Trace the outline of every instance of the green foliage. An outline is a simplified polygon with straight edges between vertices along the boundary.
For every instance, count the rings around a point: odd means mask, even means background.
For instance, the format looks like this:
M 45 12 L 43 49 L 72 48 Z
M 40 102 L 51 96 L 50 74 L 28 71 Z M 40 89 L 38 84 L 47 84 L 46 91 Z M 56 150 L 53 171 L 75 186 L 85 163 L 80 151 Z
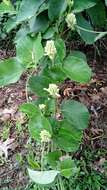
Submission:
M 22 0 L 13 15 L 13 8 L 11 11 L 10 7 L 3 9 L 6 13 L 11 12 L 12 16 L 7 22 L 5 28 L 6 32 L 10 32 L 14 28 L 18 26 L 20 28 L 16 35 L 15 41 L 16 49 L 16 57 L 0 61 L 0 87 L 17 82 L 24 71 L 30 68 L 32 72 L 29 76 L 26 85 L 26 95 L 27 93 L 27 88 L 38 96 L 38 99 L 34 102 L 29 102 L 29 97 L 27 97 L 27 103 L 20 106 L 20 110 L 26 114 L 28 123 L 27 123 L 31 138 L 38 143 L 42 148 L 39 162 L 33 161 L 32 157 L 28 157 L 28 162 L 31 169 L 27 170 L 32 181 L 36 183 L 37 190 L 38 188 L 38 184 L 42 186 L 50 184 L 59 184 L 59 189 L 64 189 L 63 181 L 67 178 L 75 177 L 79 174 L 80 168 L 76 166 L 75 162 L 72 158 L 72 153 L 78 150 L 82 141 L 83 134 L 83 130 L 88 127 L 89 119 L 89 113 L 86 107 L 82 104 L 73 100 L 61 100 L 59 84 L 68 78 L 74 81 L 82 84 L 90 81 L 92 73 L 90 68 L 87 63 L 87 58 L 81 51 L 70 51 L 63 39 L 63 34 L 67 27 L 67 35 L 75 30 L 87 44 L 94 44 L 99 39 L 107 34 L 107 32 L 102 32 L 94 31 L 94 28 L 99 27 L 98 29 L 104 29 L 106 18 L 104 2 L 100 2 L 101 6 L 99 6 L 99 0 L 89 0 L 85 1 L 75 0 L 74 2 L 63 0 L 52 0 L 48 1 L 42 0 Z M 99 23 L 96 18 L 98 17 L 99 12 Z M 38 169 L 35 172 L 34 168 Z M 69 158 L 65 157 L 68 155 Z

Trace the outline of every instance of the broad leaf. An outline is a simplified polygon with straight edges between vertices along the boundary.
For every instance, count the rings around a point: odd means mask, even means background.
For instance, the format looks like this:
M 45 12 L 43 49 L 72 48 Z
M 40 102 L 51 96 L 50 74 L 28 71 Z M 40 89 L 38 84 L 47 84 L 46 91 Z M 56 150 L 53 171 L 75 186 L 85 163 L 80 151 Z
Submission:
M 83 104 L 73 100 L 72 101 L 70 100 L 66 101 L 64 101 L 61 106 L 62 113 L 64 118 L 73 126 L 77 129 L 84 129 L 88 127 L 89 119 L 89 114 L 88 110 Z
M 64 57 L 65 59 L 66 53 L 66 49 L 65 44 L 63 40 L 59 38 L 59 40 L 58 38 L 55 42 L 55 46 L 57 51 L 56 59 L 60 59 L 58 60 L 63 61 Z
M 89 22 L 85 19 L 84 18 L 82 15 L 78 15 L 76 16 L 77 20 L 77 25 L 78 23 L 77 28 L 77 30 L 82 39 L 84 40 L 86 44 L 92 44 L 97 41 L 97 40 L 101 38 L 107 34 L 107 32 L 95 32 L 93 29 L 93 28 Z
M 17 21 L 18 23 L 30 18 L 33 16 L 34 16 L 34 14 L 38 11 L 40 6 L 41 6 L 44 1 L 45 0 L 38 0 L 40 1 L 36 0 L 22 0 L 19 11 L 17 17 Z
M 40 35 L 36 36 L 38 37 L 32 38 L 28 36 L 27 36 L 22 39 L 18 41 L 17 40 L 16 49 L 16 55 L 19 60 L 21 60 L 21 61 L 25 67 L 30 67 L 31 63 L 32 64 L 36 65 L 41 58 L 42 58 L 43 54 L 43 48 L 41 42 L 41 37 Z
M 54 65 L 53 67 L 49 68 L 46 67 L 43 72 L 43 75 L 47 77 L 51 80 L 51 83 L 57 83 L 61 82 L 66 79 L 66 74 L 64 72 L 63 68 L 59 65 Z
M 47 185 L 53 182 L 54 182 L 54 181 L 56 177 L 60 172 L 56 170 L 44 171 L 36 171 L 29 169 L 28 168 L 28 172 L 30 177 L 32 181 L 38 184 L 43 185 Z
M 73 152 L 77 151 L 80 145 L 82 137 L 82 131 L 76 129 L 75 126 L 74 126 L 69 122 L 66 120 L 64 120 L 60 122 L 59 125 L 59 129 L 55 135 L 54 139 L 54 143 L 56 143 L 57 147 L 67 152 Z
M 48 28 L 49 24 L 48 16 L 46 12 L 43 12 L 37 16 L 34 15 L 30 20 L 29 23 L 30 28 L 30 32 L 38 33 L 39 32 L 46 32 L 44 31 Z
M 51 134 L 52 133 L 51 126 L 48 120 L 46 119 L 48 118 L 46 118 L 42 115 L 40 111 L 39 111 L 33 116 L 35 117 L 32 117 L 29 121 L 29 122 L 28 126 L 31 137 L 36 140 L 38 141 L 42 140 L 40 138 L 40 134 L 42 130 L 46 130 Z
M 36 108 L 34 104 L 30 103 L 25 103 L 20 106 L 20 111 L 26 114 L 27 114 L 28 117 L 31 118 L 37 114 L 38 113 L 38 109 Z
M 85 55 L 84 57 L 83 53 L 75 53 L 75 52 L 73 53 L 72 51 L 71 55 L 70 55 L 65 59 L 64 64 L 64 69 L 65 73 L 69 78 L 73 80 L 81 83 L 85 83 L 89 81 L 91 77 L 91 70 L 88 65 L 85 59 Z
M 15 58 L 11 58 L 9 59 L 8 59 L 0 61 L 0 87 L 5 86 L 9 84 L 17 82 L 19 79 L 24 70 L 24 68 L 22 67 L 20 62 Z
M 49 0 L 49 5 L 48 14 L 50 19 L 52 20 L 56 19 L 60 16 L 61 16 L 64 11 L 66 10 L 67 4 L 66 0 L 59 0 L 61 1 L 55 0 L 51 0 L 50 2 Z
M 76 167 L 74 160 L 68 159 L 63 160 L 60 164 L 61 170 L 61 175 L 67 178 L 71 177 L 72 175 L 72 177 L 76 175 L 78 173 L 79 169 L 79 168 Z
M 74 0 L 73 12 L 75 12 L 75 13 L 84 11 L 85 9 L 89 9 L 91 7 L 95 6 L 96 2 L 96 0 Z
M 52 38 L 54 35 L 56 31 L 55 32 L 55 27 L 51 27 L 49 28 L 45 31 L 45 32 L 42 37 L 44 38 L 42 39 L 47 39 L 45 40 Z
M 46 96 L 47 94 L 47 93 L 44 89 L 44 88 L 48 88 L 49 87 L 49 83 L 51 83 L 51 81 L 48 77 L 42 76 L 34 76 L 30 78 L 29 83 L 30 88 L 32 92 L 33 92 L 39 96 Z
M 14 7 L 13 6 L 9 0 L 6 4 L 5 2 L 0 3 L 0 14 L 8 13 L 13 14 L 15 13 Z
M 62 152 L 60 151 L 56 151 L 52 152 L 49 152 L 46 156 L 48 164 L 52 166 L 50 167 L 56 167 L 57 166 L 59 161 L 60 161 L 60 157 L 62 156 Z
M 106 9 L 103 2 L 100 0 L 96 0 L 97 2 L 97 4 L 93 7 L 87 10 L 88 13 L 94 26 L 99 27 L 100 27 L 100 28 L 105 26 L 106 22 Z

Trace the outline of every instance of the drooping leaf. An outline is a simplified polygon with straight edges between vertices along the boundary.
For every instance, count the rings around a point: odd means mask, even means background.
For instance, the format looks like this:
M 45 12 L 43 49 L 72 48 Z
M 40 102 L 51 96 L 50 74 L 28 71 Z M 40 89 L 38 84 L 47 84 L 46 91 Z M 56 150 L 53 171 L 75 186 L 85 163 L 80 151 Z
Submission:
M 92 7 L 96 5 L 96 0 L 74 0 L 73 12 L 75 12 L 75 13 L 84 11 L 86 9 L 90 9 L 88 8 Z
M 94 44 L 94 42 L 95 42 L 99 39 L 105 36 L 106 34 L 107 36 L 107 32 L 96 32 L 94 31 L 92 26 L 91 25 L 83 16 L 79 14 L 79 15 L 76 16 L 77 20 L 77 30 L 82 39 L 84 40 L 86 44 Z
M 83 53 L 79 52 L 78 53 L 72 52 L 71 55 L 70 55 L 65 59 L 64 63 L 64 67 L 65 73 L 69 78 L 73 80 L 81 83 L 85 83 L 89 81 L 91 77 L 91 70 L 88 65 L 85 59 L 85 55 Z
M 45 32 L 45 31 L 48 27 L 49 26 L 49 22 L 47 12 L 43 12 L 37 16 L 34 15 L 30 20 L 29 23 L 30 28 L 30 32 L 38 33 L 39 32 Z
M 20 40 L 18 42 L 17 40 L 16 49 L 16 55 L 19 60 L 21 60 L 21 61 L 25 67 L 29 67 L 32 63 L 36 66 L 36 65 L 41 58 L 42 58 L 43 54 L 43 48 L 41 42 L 41 35 L 36 36 L 38 37 L 32 38 L 30 36 L 26 36 Z
M 61 1 L 56 0 L 53 0 L 49 1 L 49 6 L 48 13 L 50 20 L 52 20 L 56 19 L 60 16 L 61 16 L 64 11 L 66 10 L 67 4 L 66 0 L 59 0 Z
M 100 0 L 96 0 L 97 4 L 93 7 L 87 10 L 88 13 L 91 19 L 91 23 L 92 22 L 94 26 L 99 27 L 101 28 L 102 26 L 103 28 L 106 23 L 106 9 L 103 2 Z
M 62 113 L 64 118 L 73 126 L 77 129 L 81 130 L 82 128 L 82 130 L 88 127 L 89 119 L 89 114 L 88 110 L 83 104 L 73 100 L 72 101 L 70 100 L 66 101 L 64 101 L 61 106 Z
M 45 185 L 52 184 L 50 183 L 54 182 L 55 179 L 60 172 L 56 170 L 44 171 L 36 171 L 29 169 L 28 170 L 29 175 L 31 179 L 31 180 L 37 184 Z
M 45 0 L 38 0 L 40 1 L 36 0 L 29 0 L 31 1 L 27 0 L 22 0 L 19 11 L 17 15 L 17 22 L 19 23 L 25 20 L 30 18 L 36 14 L 36 12 L 37 12 L 39 8 L 42 4 L 44 1 Z
M 12 58 L 8 59 L 0 61 L 0 87 L 5 86 L 9 84 L 17 82 L 22 74 L 24 70 L 24 69 L 19 61 L 15 58 Z

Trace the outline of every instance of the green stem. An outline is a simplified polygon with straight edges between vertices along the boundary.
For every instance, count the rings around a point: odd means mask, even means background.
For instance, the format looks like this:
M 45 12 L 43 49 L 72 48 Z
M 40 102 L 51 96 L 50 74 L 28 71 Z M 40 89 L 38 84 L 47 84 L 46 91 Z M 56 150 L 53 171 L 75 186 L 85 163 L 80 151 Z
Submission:
M 41 170 L 45 169 L 44 168 L 44 157 L 45 147 L 45 143 L 42 143 L 43 146 L 42 146 L 41 159 Z
M 59 178 L 60 190 L 65 190 L 62 178 L 61 177 L 60 175 Z
M 28 91 L 28 87 L 29 81 L 31 77 L 35 71 L 35 69 L 33 69 L 33 71 L 29 74 L 27 79 L 26 82 L 25 91 L 26 95 L 26 99 L 27 103 L 29 102 Z

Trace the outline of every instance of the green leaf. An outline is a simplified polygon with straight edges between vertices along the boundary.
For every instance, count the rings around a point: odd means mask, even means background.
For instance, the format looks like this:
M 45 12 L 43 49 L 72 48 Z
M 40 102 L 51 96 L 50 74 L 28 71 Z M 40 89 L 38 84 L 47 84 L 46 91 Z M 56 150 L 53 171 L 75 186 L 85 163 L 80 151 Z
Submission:
M 79 52 L 79 53 L 72 52 L 71 55 L 70 55 L 65 59 L 64 64 L 64 69 L 65 73 L 70 79 L 81 83 L 85 83 L 89 81 L 91 77 L 91 70 L 88 65 L 85 58 L 85 54 L 84 56 L 83 53 Z
M 15 13 L 14 7 L 13 6 L 9 0 L 6 4 L 5 2 L 0 3 L 0 14 L 8 13 L 13 14 Z
M 19 60 L 21 60 L 21 61 L 25 67 L 29 67 L 32 63 L 36 66 L 36 65 L 41 58 L 42 58 L 43 54 L 43 48 L 41 42 L 41 35 L 36 36 L 38 37 L 32 38 L 28 36 L 25 37 L 18 41 L 17 40 L 16 49 L 16 55 Z
M 96 5 L 96 0 L 74 0 L 73 12 L 75 13 L 85 11 L 83 10 L 88 9 Z
M 29 21 L 30 31 L 31 32 L 37 33 L 40 32 L 45 32 L 45 31 L 48 27 L 49 26 L 49 22 L 47 12 L 43 12 L 37 16 L 34 15 Z
M 50 79 L 48 77 L 42 76 L 34 76 L 30 78 L 29 82 L 29 86 L 32 92 L 33 92 L 39 96 L 46 96 L 47 94 L 47 93 L 44 89 L 44 88 L 48 88 L 49 87 L 49 83 L 51 83 Z
M 59 65 L 55 65 L 50 68 L 46 67 L 43 72 L 43 75 L 47 77 L 51 80 L 51 83 L 57 83 L 61 82 L 66 79 L 66 74 L 64 72 L 63 68 Z
M 107 32 L 98 32 L 94 31 L 90 23 L 85 19 L 84 18 L 83 16 L 79 14 L 79 15 L 76 16 L 78 26 L 77 24 L 77 31 L 81 37 L 85 42 L 87 44 L 92 44 L 97 41 L 97 40 L 101 38 L 107 34 Z
M 62 113 L 64 118 L 73 126 L 77 129 L 82 130 L 88 127 L 89 119 L 89 114 L 88 110 L 83 104 L 73 100 L 72 101 L 70 100 L 66 100 L 68 101 L 64 101 L 61 106 Z
M 107 0 L 105 0 L 105 4 L 107 7 Z
M 79 168 L 76 167 L 74 160 L 68 159 L 63 160 L 60 164 L 61 171 L 61 175 L 67 178 L 70 178 L 72 175 L 72 177 L 76 175 L 78 173 L 79 169 Z
M 38 184 L 45 185 L 47 185 L 53 182 L 54 182 L 54 181 L 56 177 L 59 173 L 60 172 L 56 170 L 44 171 L 36 171 L 29 169 L 28 168 L 28 172 L 30 177 L 32 181 Z
M 30 31 L 28 26 L 22 26 L 17 32 L 15 38 L 15 43 L 18 44 L 20 40 L 22 40 L 27 36 Z
M 49 6 L 48 13 L 50 20 L 52 20 L 56 19 L 60 16 L 61 16 L 64 11 L 65 11 L 67 7 L 67 3 L 66 0 L 59 0 L 61 1 L 56 0 L 52 0 L 50 1 L 49 2 Z
M 29 19 L 33 16 L 35 15 L 33 14 L 37 14 L 36 13 L 39 9 L 39 8 L 42 4 L 44 1 L 45 0 L 38 0 L 40 1 L 36 0 L 29 0 L 31 1 L 27 0 L 22 0 L 19 11 L 17 15 L 17 22 L 19 23 L 27 19 Z
M 38 109 L 36 108 L 34 104 L 30 103 L 25 103 L 20 106 L 20 111 L 26 114 L 27 114 L 28 117 L 31 118 L 37 114 L 38 113 Z
M 17 82 L 19 79 L 24 70 L 24 68 L 22 67 L 20 62 L 15 58 L 11 58 L 9 59 L 8 59 L 0 61 L 0 87 L 5 86 L 9 84 Z
M 35 117 L 32 117 L 29 121 L 29 122 L 28 126 L 31 137 L 36 140 L 38 141 L 42 140 L 40 138 L 40 134 L 42 130 L 47 130 L 51 135 L 52 131 L 51 126 L 48 120 L 47 121 L 47 117 L 46 119 L 39 110 L 39 109 L 38 107 L 37 112 L 34 116 Z
M 82 137 L 82 131 L 78 130 L 76 130 L 78 129 L 74 127 L 76 126 L 74 126 L 66 120 L 65 119 L 59 123 L 59 129 L 55 135 L 54 138 L 54 143 L 56 143 L 57 147 L 67 152 L 73 152 L 77 151 L 80 145 Z
M 57 53 L 56 57 L 57 55 L 56 60 L 57 58 L 61 61 L 63 61 L 64 57 L 65 59 L 66 53 L 66 49 L 64 41 L 62 39 L 58 39 L 55 41 L 55 45 L 57 52 Z
M 42 37 L 44 38 L 42 39 L 47 39 L 45 40 L 52 38 L 54 35 L 56 31 L 55 32 L 55 27 L 49 27 L 45 32 Z
M 52 152 L 49 152 L 46 156 L 47 160 L 49 165 L 53 167 L 56 167 L 59 161 L 59 159 L 62 155 L 62 152 L 60 151 L 56 151 Z
M 100 27 L 100 28 L 105 26 L 106 22 L 106 10 L 104 4 L 101 0 L 97 0 L 97 4 L 93 7 L 87 10 L 88 13 L 94 26 L 99 27 Z
M 5 31 L 8 33 L 17 26 L 16 21 L 16 17 L 14 16 L 12 17 L 10 17 L 6 23 L 4 27 Z

